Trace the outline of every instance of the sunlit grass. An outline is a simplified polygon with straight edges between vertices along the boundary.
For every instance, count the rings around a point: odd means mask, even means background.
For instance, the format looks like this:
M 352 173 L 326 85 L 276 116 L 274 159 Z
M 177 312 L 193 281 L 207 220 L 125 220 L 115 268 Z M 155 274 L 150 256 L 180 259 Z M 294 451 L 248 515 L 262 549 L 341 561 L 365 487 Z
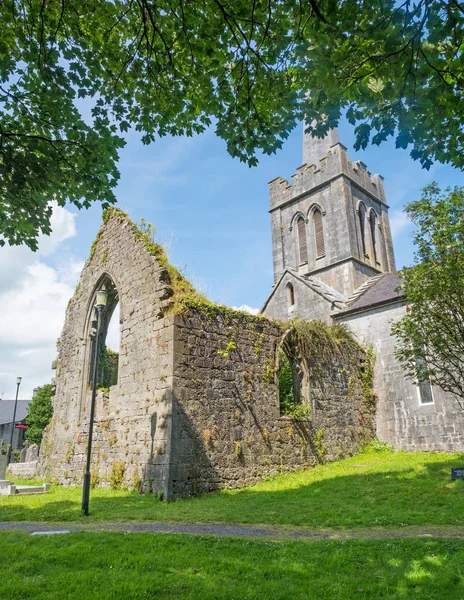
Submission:
M 278 541 L 151 534 L 95 533 L 80 533 L 64 535 L 32 537 L 22 533 L 0 533 L 1 600 L 98 599 L 187 598 L 193 600 L 249 599 L 344 600 L 364 599 L 413 600 L 458 600 L 464 597 L 464 548 L 461 542 L 446 540 L 318 541 Z
M 350 458 L 304 471 L 269 479 L 251 488 L 229 491 L 164 504 L 151 495 L 143 496 L 126 491 L 98 488 L 91 491 L 91 516 L 85 521 L 140 521 L 221 522 L 297 526 L 316 528 L 361 527 L 400 527 L 410 525 L 464 525 L 464 481 L 450 481 L 450 467 L 463 465 L 464 455 L 439 453 L 371 452 L 362 453 Z M 50 494 L 38 496 L 0 497 L 0 521 L 80 521 L 81 489 L 53 486 Z

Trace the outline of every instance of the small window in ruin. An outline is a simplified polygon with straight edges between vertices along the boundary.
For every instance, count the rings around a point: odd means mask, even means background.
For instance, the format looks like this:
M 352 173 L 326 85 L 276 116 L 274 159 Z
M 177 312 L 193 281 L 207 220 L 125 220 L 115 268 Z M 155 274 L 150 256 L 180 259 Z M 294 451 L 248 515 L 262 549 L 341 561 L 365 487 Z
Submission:
M 279 367 L 277 375 L 279 392 L 280 412 L 283 415 L 305 418 L 309 418 L 310 414 L 309 405 L 304 400 L 302 389 L 303 387 L 303 373 L 299 361 L 292 357 L 281 347 L 279 354 Z

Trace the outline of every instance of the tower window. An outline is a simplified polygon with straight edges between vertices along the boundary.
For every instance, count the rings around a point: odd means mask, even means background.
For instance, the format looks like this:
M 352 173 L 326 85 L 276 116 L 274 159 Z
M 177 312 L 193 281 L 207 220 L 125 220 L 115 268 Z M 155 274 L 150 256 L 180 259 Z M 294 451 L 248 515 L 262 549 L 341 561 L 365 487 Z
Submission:
M 315 209 L 313 215 L 314 231 L 315 241 L 316 255 L 316 259 L 325 256 L 325 249 L 323 228 L 322 215 L 321 211 L 319 209 Z
M 362 247 L 362 251 L 364 256 L 367 255 L 366 247 L 365 234 L 365 229 L 366 209 L 364 203 L 360 203 L 358 211 L 360 228 L 361 236 Z
M 377 263 L 378 261 L 377 256 L 376 235 L 376 214 L 374 210 L 372 210 L 371 209 L 369 218 L 370 224 L 371 233 L 372 245 L 374 259 Z
M 308 262 L 307 242 L 306 233 L 305 220 L 300 216 L 297 221 L 297 233 L 298 237 L 299 257 L 299 264 L 303 264 Z

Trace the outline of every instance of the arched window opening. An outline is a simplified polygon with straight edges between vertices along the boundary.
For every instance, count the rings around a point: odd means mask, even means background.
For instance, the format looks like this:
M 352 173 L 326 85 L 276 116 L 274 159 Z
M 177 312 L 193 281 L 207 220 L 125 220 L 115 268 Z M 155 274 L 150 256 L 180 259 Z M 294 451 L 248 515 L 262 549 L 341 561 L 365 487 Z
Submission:
M 310 405 L 304 393 L 309 394 L 308 379 L 304 372 L 302 360 L 295 345 L 293 336 L 290 333 L 285 339 L 279 351 L 277 376 L 278 384 L 280 411 L 281 415 L 291 416 L 306 419 L 310 417 Z
M 287 287 L 288 289 L 288 300 L 289 308 L 293 308 L 295 304 L 294 288 L 292 284 L 290 282 Z
M 323 223 L 322 214 L 320 210 L 316 208 L 313 213 L 314 234 L 316 253 L 316 259 L 320 258 L 325 256 L 325 249 L 323 227 Z
M 120 339 L 120 315 L 119 302 L 114 309 L 108 325 L 106 341 L 103 347 L 102 356 L 101 383 L 100 387 L 107 388 L 117 384 L 118 378 L 119 355 Z
M 372 210 L 371 209 L 369 218 L 370 224 L 371 235 L 373 255 L 375 262 L 378 262 L 377 252 L 376 227 L 376 214 L 374 210 Z
M 119 300 L 117 290 L 111 278 L 107 277 L 98 287 L 98 289 L 106 289 L 108 293 L 106 308 L 102 311 L 98 349 L 96 347 L 96 331 L 98 324 L 96 310 L 93 311 L 90 334 L 91 340 L 91 348 L 88 375 L 89 386 L 91 390 L 94 384 L 93 379 L 93 368 L 95 353 L 98 350 L 98 368 L 96 376 L 96 383 L 97 389 L 107 389 L 117 384 L 118 378 L 120 333 L 120 317 Z
M 282 415 L 290 415 L 294 413 L 295 407 L 301 404 L 301 392 L 302 378 L 293 361 L 291 361 L 285 351 L 281 348 L 279 356 L 279 364 L 278 377 L 279 393 L 280 411 Z
M 297 221 L 298 249 L 299 247 L 299 263 L 300 265 L 308 262 L 307 242 L 305 220 L 300 216 Z
M 361 235 L 362 251 L 364 256 L 366 256 L 367 255 L 365 235 L 365 230 L 366 210 L 365 205 L 362 203 L 359 204 L 358 212 L 360 229 Z

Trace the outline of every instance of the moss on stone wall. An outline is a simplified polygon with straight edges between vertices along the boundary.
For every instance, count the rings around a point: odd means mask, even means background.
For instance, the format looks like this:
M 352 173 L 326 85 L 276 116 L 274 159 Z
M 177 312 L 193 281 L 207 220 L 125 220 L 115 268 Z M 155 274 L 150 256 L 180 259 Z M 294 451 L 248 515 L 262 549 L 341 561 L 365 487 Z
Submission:
M 311 362 L 316 358 L 320 362 L 332 361 L 335 359 L 342 359 L 345 363 L 352 364 L 353 360 L 357 360 L 362 349 L 346 325 L 337 323 L 329 325 L 321 321 L 313 321 L 309 322 L 300 320 L 294 320 L 289 323 L 295 332 L 296 341 L 300 353 L 302 357 Z
M 103 220 L 105 224 L 113 217 L 121 221 L 125 221 L 131 229 L 135 239 L 141 242 L 149 254 L 153 256 L 166 271 L 166 277 L 165 281 L 170 291 L 169 297 L 163 312 L 167 314 L 182 314 L 192 310 L 199 312 L 209 320 L 221 315 L 227 321 L 239 315 L 248 320 L 258 322 L 269 319 L 265 317 L 251 314 L 209 301 L 205 296 L 198 292 L 188 279 L 184 277 L 176 267 L 169 263 L 168 257 L 164 248 L 154 240 L 154 228 L 143 219 L 140 226 L 134 223 L 127 214 L 119 208 L 109 207 L 103 212 Z M 101 228 L 91 246 L 89 258 L 87 264 L 91 263 L 103 231 Z M 104 252 L 105 262 L 107 257 Z

